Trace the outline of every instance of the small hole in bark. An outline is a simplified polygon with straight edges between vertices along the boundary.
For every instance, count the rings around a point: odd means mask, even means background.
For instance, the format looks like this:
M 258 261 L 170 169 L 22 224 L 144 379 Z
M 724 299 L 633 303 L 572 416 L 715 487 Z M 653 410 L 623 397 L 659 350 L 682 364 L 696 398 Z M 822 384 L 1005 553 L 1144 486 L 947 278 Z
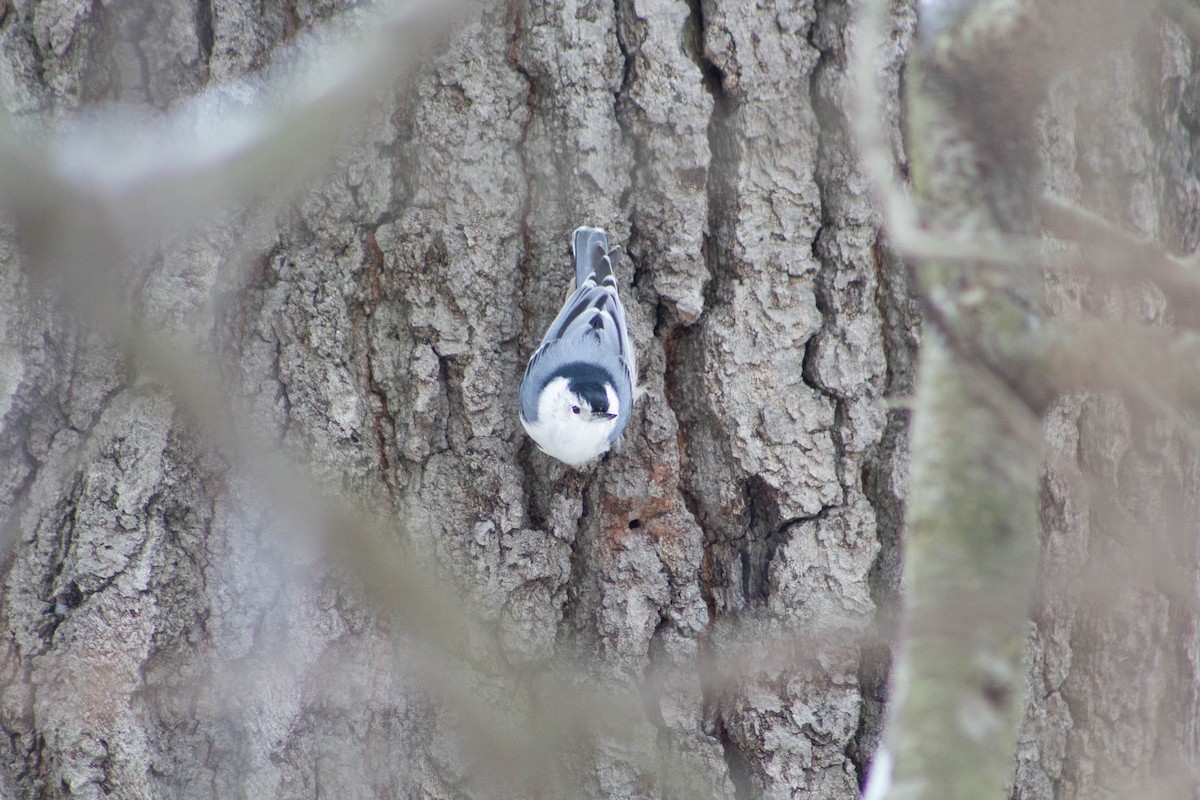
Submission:
M 633 519 L 628 522 L 628 528 L 631 530 L 635 530 L 641 527 L 641 523 L 639 519 Z

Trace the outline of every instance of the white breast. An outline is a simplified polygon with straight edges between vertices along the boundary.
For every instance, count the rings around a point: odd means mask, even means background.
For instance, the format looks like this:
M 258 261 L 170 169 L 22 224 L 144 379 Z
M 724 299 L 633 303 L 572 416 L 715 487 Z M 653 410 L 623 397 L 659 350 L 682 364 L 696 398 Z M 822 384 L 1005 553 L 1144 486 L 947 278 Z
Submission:
M 560 420 L 548 417 L 531 424 L 522 417 L 521 421 L 526 431 L 545 453 L 573 467 L 578 467 L 598 457 L 608 450 L 610 446 L 608 439 L 615 425 L 615 420 L 607 424 L 570 419 Z

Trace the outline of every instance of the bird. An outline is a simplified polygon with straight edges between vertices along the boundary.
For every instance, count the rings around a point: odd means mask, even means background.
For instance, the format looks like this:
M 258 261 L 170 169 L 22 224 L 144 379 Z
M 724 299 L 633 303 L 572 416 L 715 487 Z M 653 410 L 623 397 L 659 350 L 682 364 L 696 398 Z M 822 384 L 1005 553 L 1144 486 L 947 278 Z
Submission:
M 619 262 L 621 247 L 610 248 L 605 230 L 583 226 L 575 230 L 572 239 L 576 288 L 563 305 L 528 362 L 519 390 L 521 424 L 542 451 L 576 469 L 604 454 L 621 435 L 630 421 L 637 383 L 636 354 L 627 330 L 626 315 L 619 295 L 614 271 Z

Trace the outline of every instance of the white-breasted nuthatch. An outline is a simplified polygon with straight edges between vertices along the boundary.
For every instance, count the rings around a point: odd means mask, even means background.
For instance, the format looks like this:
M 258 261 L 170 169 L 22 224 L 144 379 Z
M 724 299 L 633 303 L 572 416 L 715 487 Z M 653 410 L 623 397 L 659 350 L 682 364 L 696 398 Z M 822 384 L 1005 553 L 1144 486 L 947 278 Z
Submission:
M 582 226 L 574 231 L 572 246 L 576 275 L 576 288 L 564 304 L 529 361 L 519 391 L 522 426 L 544 452 L 576 468 L 606 452 L 619 437 L 630 419 L 637 379 L 636 356 L 627 331 L 625 312 L 618 294 L 614 270 L 619 260 L 620 247 L 609 249 L 605 231 Z

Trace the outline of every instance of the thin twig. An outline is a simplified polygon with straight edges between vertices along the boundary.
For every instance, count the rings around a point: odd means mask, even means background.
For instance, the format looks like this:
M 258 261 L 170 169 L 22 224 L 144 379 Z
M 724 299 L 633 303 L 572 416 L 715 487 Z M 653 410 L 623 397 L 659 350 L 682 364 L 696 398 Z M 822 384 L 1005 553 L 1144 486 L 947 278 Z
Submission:
M 1200 298 L 1200 275 L 1196 256 L 1185 260 L 1172 255 L 1158 243 L 1137 237 L 1121 230 L 1102 218 L 1048 192 L 1041 199 L 1039 205 L 1043 225 L 1050 233 L 1079 245 L 1089 257 L 1084 263 L 1091 268 L 1119 277 L 1150 280 L 1172 295 L 1182 293 L 1193 298 Z

